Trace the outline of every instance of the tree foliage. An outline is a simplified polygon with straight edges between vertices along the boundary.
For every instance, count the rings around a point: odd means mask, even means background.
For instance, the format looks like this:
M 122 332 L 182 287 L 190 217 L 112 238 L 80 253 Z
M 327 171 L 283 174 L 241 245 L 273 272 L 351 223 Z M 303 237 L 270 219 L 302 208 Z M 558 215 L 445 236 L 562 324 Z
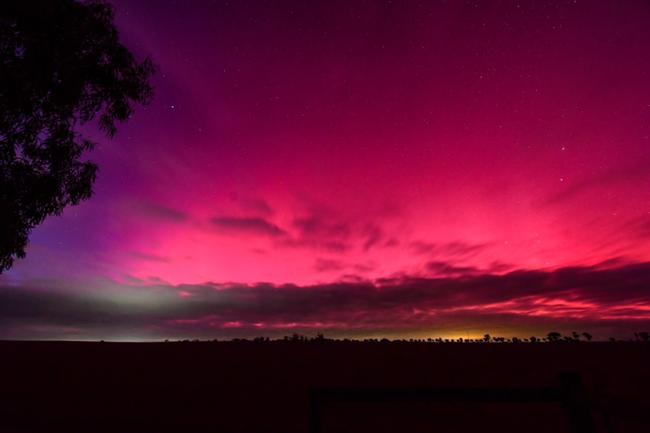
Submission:
M 0 272 L 11 267 L 15 259 L 24 257 L 30 231 L 48 216 L 60 214 L 66 206 L 76 204 L 90 197 L 97 170 L 96 164 L 82 159 L 85 152 L 93 148 L 93 143 L 79 133 L 78 126 L 96 120 L 99 129 L 110 138 L 116 133 L 116 124 L 129 119 L 135 105 L 148 103 L 153 95 L 149 79 L 155 69 L 149 58 L 139 63 L 130 51 L 120 43 L 113 21 L 114 13 L 112 6 L 102 0 L 81 2 L 74 0 L 3 0 L 0 4 Z

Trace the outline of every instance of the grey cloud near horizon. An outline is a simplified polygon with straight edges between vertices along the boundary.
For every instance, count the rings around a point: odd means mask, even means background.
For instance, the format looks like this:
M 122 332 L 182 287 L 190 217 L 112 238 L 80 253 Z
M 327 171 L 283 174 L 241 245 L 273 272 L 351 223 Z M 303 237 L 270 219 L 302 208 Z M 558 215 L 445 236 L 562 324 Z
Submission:
M 557 323 L 584 329 L 588 325 L 629 330 L 650 325 L 650 262 L 610 268 L 588 267 L 569 267 L 552 271 L 534 270 L 518 270 L 501 275 L 480 273 L 425 278 L 407 277 L 370 280 L 350 278 L 346 281 L 304 286 L 289 284 L 220 284 L 127 286 L 111 289 L 100 297 L 87 293 L 51 291 L 41 288 L 2 286 L 0 290 L 0 338 L 16 335 L 34 326 L 55 328 L 63 326 L 106 331 L 129 329 L 133 335 L 154 332 L 158 335 L 177 335 L 182 332 L 200 335 L 233 335 L 229 324 L 238 323 L 238 332 L 251 335 L 279 331 L 286 325 L 296 324 L 296 329 L 333 329 L 342 332 L 352 329 L 416 329 L 456 326 L 473 323 L 495 326 L 535 326 Z

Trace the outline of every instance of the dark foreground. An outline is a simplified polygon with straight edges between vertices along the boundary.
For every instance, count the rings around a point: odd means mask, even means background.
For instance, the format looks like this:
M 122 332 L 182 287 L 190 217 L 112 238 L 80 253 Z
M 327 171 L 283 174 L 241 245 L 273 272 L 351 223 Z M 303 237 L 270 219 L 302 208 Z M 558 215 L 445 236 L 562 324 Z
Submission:
M 474 432 L 478 431 L 523 432 L 650 432 L 650 344 L 634 343 L 449 344 L 324 342 L 129 343 L 0 342 L 0 433 L 9 432 L 281 432 Z

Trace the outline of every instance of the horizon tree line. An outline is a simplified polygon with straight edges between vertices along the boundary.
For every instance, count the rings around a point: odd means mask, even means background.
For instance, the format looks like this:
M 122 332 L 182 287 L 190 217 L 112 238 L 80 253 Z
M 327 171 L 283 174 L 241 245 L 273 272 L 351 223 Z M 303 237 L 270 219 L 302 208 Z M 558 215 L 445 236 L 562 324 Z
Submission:
M 296 333 L 274 339 L 267 336 L 259 336 L 251 339 L 243 338 L 237 338 L 222 341 L 257 343 L 286 342 L 296 343 L 317 342 L 353 342 L 376 343 L 455 343 L 478 344 L 493 344 L 508 343 L 512 344 L 529 343 L 586 343 L 594 341 L 593 335 L 588 332 L 582 332 L 572 331 L 568 336 L 556 331 L 551 331 L 544 337 L 532 336 L 528 338 L 492 336 L 486 333 L 482 338 L 445 338 L 439 337 L 390 339 L 385 337 L 381 338 L 365 338 L 361 339 L 347 338 L 327 338 L 323 333 L 319 333 L 315 336 L 311 337 Z M 618 342 L 650 342 L 650 331 L 634 332 L 634 339 L 623 340 L 612 337 L 601 341 Z M 196 342 L 219 342 L 219 339 L 215 338 L 210 340 L 191 339 L 175 340 L 182 343 Z M 171 342 L 167 338 L 164 343 Z

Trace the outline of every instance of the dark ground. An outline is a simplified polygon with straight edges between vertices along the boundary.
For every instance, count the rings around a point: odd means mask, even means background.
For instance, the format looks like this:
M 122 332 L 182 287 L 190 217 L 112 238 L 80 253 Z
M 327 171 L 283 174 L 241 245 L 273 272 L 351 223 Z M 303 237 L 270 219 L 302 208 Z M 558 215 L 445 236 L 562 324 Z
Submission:
M 0 342 L 0 432 L 286 432 L 468 432 L 473 431 L 526 432 L 650 432 L 650 343 L 533 343 L 511 344 L 311 342 L 128 343 Z

